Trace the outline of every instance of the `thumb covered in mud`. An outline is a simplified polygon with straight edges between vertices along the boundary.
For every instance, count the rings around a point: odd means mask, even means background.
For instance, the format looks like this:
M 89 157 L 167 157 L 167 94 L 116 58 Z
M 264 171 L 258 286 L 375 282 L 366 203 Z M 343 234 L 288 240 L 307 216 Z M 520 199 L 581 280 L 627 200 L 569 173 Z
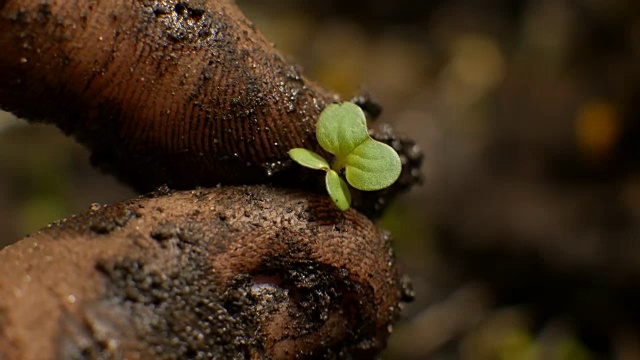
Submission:
M 280 359 L 336 355 L 343 356 L 370 357 L 384 347 L 404 293 L 387 236 L 365 217 L 353 210 L 342 212 L 336 209 L 328 197 L 262 186 L 245 186 L 161 193 L 110 206 L 95 207 L 89 212 L 64 220 L 0 251 L 0 358 L 18 359 L 67 358 L 87 355 L 91 358 L 235 358 L 261 358 L 267 356 Z

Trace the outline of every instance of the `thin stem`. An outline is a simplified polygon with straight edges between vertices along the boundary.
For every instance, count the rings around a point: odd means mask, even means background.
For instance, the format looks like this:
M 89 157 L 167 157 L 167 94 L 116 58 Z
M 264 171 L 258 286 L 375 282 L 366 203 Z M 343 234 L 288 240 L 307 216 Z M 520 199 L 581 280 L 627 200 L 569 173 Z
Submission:
M 333 164 L 332 163 L 331 169 L 339 173 L 345 166 L 346 164 L 340 159 L 336 158 L 336 159 Z

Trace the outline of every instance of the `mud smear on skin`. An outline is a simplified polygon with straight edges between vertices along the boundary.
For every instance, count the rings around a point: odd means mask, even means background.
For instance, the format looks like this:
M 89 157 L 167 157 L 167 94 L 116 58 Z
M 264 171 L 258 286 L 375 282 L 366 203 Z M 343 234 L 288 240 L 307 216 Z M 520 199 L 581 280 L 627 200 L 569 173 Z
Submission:
M 335 209 L 327 197 L 257 186 L 248 186 L 177 192 L 162 189 L 156 193 L 124 204 L 97 208 L 89 213 L 71 218 L 43 232 L 63 242 L 65 234 L 84 234 L 92 241 L 106 242 L 115 237 L 123 240 L 129 250 L 119 255 L 99 258 L 92 263 L 103 287 L 96 298 L 78 298 L 78 311 L 62 311 L 56 348 L 61 358 L 72 358 L 85 354 L 91 357 L 138 356 L 165 359 L 190 358 L 228 358 L 230 354 L 241 354 L 246 358 L 254 356 L 335 358 L 349 356 L 370 357 L 385 346 L 389 326 L 397 316 L 403 287 L 396 271 L 388 236 L 376 230 L 372 223 L 354 211 L 342 212 Z M 167 199 L 171 197 L 171 207 L 157 205 Z M 106 224 L 97 231 L 89 224 Z

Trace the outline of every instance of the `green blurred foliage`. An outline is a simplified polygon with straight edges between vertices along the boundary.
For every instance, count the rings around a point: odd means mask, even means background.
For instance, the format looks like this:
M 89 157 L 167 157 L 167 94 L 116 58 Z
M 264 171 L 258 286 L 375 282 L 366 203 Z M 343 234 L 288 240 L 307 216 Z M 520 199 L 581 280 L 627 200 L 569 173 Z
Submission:
M 107 176 L 90 167 L 87 152 L 71 139 L 66 137 L 53 127 L 42 125 L 27 125 L 24 121 L 18 120 L 6 113 L 0 113 L 0 195 L 0 247 L 7 245 L 30 233 L 34 232 L 52 222 L 86 210 L 95 202 L 113 203 L 133 196 L 133 192 Z

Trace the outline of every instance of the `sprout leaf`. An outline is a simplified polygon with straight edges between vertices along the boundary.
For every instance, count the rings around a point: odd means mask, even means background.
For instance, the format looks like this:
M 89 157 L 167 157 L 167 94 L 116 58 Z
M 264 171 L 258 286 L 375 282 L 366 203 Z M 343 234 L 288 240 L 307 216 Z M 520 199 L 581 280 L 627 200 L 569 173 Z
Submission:
M 348 183 L 359 190 L 372 191 L 383 189 L 394 183 L 399 177 L 401 170 L 401 162 L 398 155 L 394 149 L 385 144 L 369 138 L 350 152 L 346 159 L 346 176 Z
M 333 170 L 328 170 L 326 176 L 325 181 L 327 190 L 331 198 L 335 204 L 340 210 L 345 211 L 350 208 L 351 201 L 351 197 L 349 189 L 347 185 L 337 172 Z
M 344 102 L 340 104 L 331 104 L 323 110 L 316 126 L 316 138 L 324 150 L 335 155 L 335 159 L 331 166 L 327 160 L 315 152 L 301 148 L 290 149 L 289 154 L 292 159 L 303 166 L 314 169 L 326 171 L 325 183 L 328 193 L 335 204 L 340 210 L 344 211 L 350 208 L 351 197 L 348 185 L 338 174 L 344 167 L 348 183 L 359 190 L 374 191 L 383 189 L 394 183 L 400 175 L 402 166 L 400 158 L 394 149 L 387 145 L 371 138 L 368 133 L 365 116 L 361 108 L 351 102 Z
M 329 171 L 329 164 L 323 157 L 316 153 L 307 149 L 301 148 L 294 148 L 289 151 L 289 156 L 296 162 L 303 166 L 314 169 L 321 170 Z
M 316 128 L 316 136 L 319 143 L 325 150 L 333 154 L 339 159 L 345 158 L 350 152 L 363 142 L 369 138 L 367 130 L 365 115 L 360 107 L 350 102 L 344 102 L 340 104 L 331 104 L 324 109 L 320 115 Z

